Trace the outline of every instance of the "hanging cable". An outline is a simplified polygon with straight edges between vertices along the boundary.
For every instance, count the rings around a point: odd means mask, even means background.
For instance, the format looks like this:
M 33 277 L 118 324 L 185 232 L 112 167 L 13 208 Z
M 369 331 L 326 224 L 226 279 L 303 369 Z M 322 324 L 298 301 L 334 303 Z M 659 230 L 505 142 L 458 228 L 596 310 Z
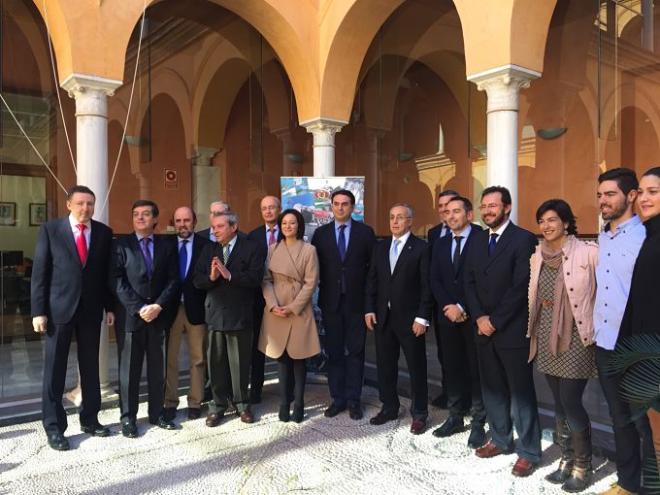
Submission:
M 74 171 L 77 176 L 77 170 L 76 161 L 73 153 L 67 128 L 60 94 L 55 62 L 50 33 L 46 0 L 43 1 L 44 14 L 44 18 L 47 32 L 47 36 L 51 65 L 55 86 L 55 92 L 57 96 L 58 103 L 66 140 Z
M 144 30 L 146 14 L 147 0 L 144 0 L 143 5 L 143 9 L 137 50 L 135 67 L 133 77 L 125 121 L 119 148 L 116 160 L 108 187 L 107 192 L 100 210 L 99 215 L 103 215 L 108 202 L 110 193 L 113 186 L 122 152 L 127 131 L 128 122 L 131 110 L 138 70 L 139 66 L 141 47 Z

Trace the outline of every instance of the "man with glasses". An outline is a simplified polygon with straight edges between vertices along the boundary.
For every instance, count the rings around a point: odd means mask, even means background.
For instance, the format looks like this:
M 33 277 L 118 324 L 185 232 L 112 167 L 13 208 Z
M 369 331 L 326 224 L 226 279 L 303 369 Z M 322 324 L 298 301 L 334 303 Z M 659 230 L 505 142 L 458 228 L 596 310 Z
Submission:
M 518 436 L 516 450 L 518 458 L 512 469 L 513 476 L 524 477 L 531 475 L 541 459 L 541 436 L 532 367 L 529 361 L 529 341 L 526 336 L 528 321 L 528 288 L 530 276 L 530 259 L 537 242 L 534 234 L 513 224 L 509 218 L 512 207 L 511 194 L 505 187 L 491 186 L 483 190 L 481 200 L 481 216 L 488 229 L 475 237 L 466 262 L 465 291 L 469 315 L 475 320 L 477 327 L 477 349 L 483 398 L 492 439 L 474 452 L 478 457 L 489 458 L 514 451 L 513 423 Z
M 225 212 L 231 211 L 229 204 L 221 200 L 210 203 L 209 211 L 209 225 L 212 224 L 213 219 L 217 216 Z M 197 234 L 198 235 L 213 242 L 216 242 L 215 236 L 211 227 L 198 231 Z

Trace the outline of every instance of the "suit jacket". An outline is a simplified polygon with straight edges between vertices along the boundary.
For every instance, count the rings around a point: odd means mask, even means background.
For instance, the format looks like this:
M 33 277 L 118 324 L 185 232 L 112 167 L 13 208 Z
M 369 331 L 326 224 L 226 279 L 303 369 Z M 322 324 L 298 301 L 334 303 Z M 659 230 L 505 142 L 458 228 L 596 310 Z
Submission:
M 244 235 L 238 235 L 226 265 L 231 274 L 231 278 L 228 282 L 221 276 L 215 281 L 211 281 L 209 277 L 212 257 L 217 256 L 222 260 L 222 246 L 218 243 L 210 243 L 204 247 L 195 267 L 193 279 L 194 286 L 199 289 L 207 291 L 205 302 L 205 312 L 207 329 L 211 331 L 225 331 L 252 330 L 253 326 L 255 289 L 261 286 L 264 269 L 260 247 Z
M 285 350 L 292 359 L 305 359 L 320 353 L 320 344 L 312 304 L 312 297 L 318 284 L 318 261 L 315 248 L 301 240 L 292 246 L 288 246 L 282 241 L 269 248 L 267 265 L 262 285 L 263 293 L 266 303 L 264 310 L 262 328 L 259 339 L 259 350 L 268 356 L 275 359 L 281 357 Z M 282 306 L 292 311 L 291 315 L 284 318 L 275 315 L 269 311 L 276 306 Z
M 520 348 L 529 347 L 529 341 L 526 337 L 528 317 L 528 289 L 530 277 L 530 258 L 538 241 L 532 233 L 517 226 L 511 222 L 504 231 L 498 241 L 492 256 L 488 257 L 489 231 L 481 231 L 475 236 L 466 262 L 465 282 L 465 292 L 470 316 L 476 321 L 481 316 L 488 315 L 492 324 L 496 330 L 491 337 L 481 335 L 477 335 L 477 343 L 484 343 L 492 339 L 495 345 L 501 348 Z
M 142 251 L 135 234 L 131 233 L 116 240 L 114 244 L 110 283 L 120 303 L 120 309 L 118 316 L 118 325 L 127 332 L 133 332 L 141 329 L 148 325 L 162 331 L 170 328 L 174 319 L 180 296 L 180 284 L 179 280 L 176 244 L 172 242 L 170 236 L 155 235 L 153 245 L 153 267 L 151 280 L 148 277 Z M 138 312 L 144 305 L 158 303 L 162 308 L 160 315 L 152 322 L 148 323 L 141 319 Z
M 391 237 L 375 245 L 367 279 L 365 309 L 365 313 L 375 313 L 378 324 L 382 327 L 388 317 L 394 330 L 404 333 L 410 332 L 416 316 L 430 321 L 433 307 L 433 301 L 429 284 L 429 252 L 426 242 L 411 234 L 401 250 L 395 269 L 391 273 L 389 258 L 389 252 L 392 241 Z
M 195 234 L 209 241 L 210 242 L 214 242 L 209 238 L 211 230 L 210 227 L 205 229 L 204 229 L 197 232 Z
M 206 238 L 196 233 L 193 237 L 192 249 L 192 253 L 188 271 L 184 280 L 180 282 L 177 300 L 181 300 L 181 294 L 183 294 L 183 302 L 188 321 L 193 325 L 205 324 L 205 311 L 204 304 L 206 296 L 206 291 L 196 288 L 193 283 L 194 273 L 194 269 L 204 246 L 212 243 Z M 179 246 L 177 236 L 172 236 L 177 252 Z
M 432 253 L 435 241 L 439 239 L 443 229 L 447 225 L 442 222 L 435 226 L 430 229 L 427 233 L 427 242 Z
M 247 234 L 247 238 L 255 242 L 258 246 L 260 255 L 262 260 L 262 264 L 265 264 L 269 247 L 266 240 L 266 229 L 265 225 L 261 225 Z M 260 286 L 255 293 L 255 310 L 262 313 L 265 303 L 263 293 Z
M 473 225 L 467 238 L 462 241 L 463 245 L 459 260 L 458 271 L 454 272 L 452 260 L 453 236 L 447 235 L 437 240 L 433 247 L 431 259 L 430 282 L 431 289 L 438 308 L 439 321 L 448 325 L 455 324 L 444 316 L 442 309 L 448 304 L 459 304 L 468 312 L 464 283 L 465 263 L 474 238 L 482 229 L 478 226 Z
M 373 229 L 364 223 L 352 220 L 350 233 L 344 261 L 342 262 L 337 245 L 334 221 L 318 228 L 314 233 L 311 243 L 315 246 L 319 260 L 320 270 L 320 289 L 318 303 L 322 311 L 334 311 L 338 308 L 341 295 L 342 283 L 342 275 L 345 282 L 345 300 L 351 311 L 361 313 L 364 308 L 364 288 L 371 261 L 371 257 L 376 240 Z
M 102 223 L 92 220 L 87 260 L 85 266 L 81 264 L 68 216 L 63 218 L 51 220 L 41 226 L 37 240 L 32 271 L 31 288 L 31 316 L 47 316 L 50 322 L 57 324 L 65 324 L 71 321 L 80 306 L 80 316 L 87 321 L 101 322 L 103 316 L 103 310 L 110 311 L 114 310 L 112 295 L 106 284 L 98 282 L 107 280 L 109 268 L 112 239 L 112 230 Z

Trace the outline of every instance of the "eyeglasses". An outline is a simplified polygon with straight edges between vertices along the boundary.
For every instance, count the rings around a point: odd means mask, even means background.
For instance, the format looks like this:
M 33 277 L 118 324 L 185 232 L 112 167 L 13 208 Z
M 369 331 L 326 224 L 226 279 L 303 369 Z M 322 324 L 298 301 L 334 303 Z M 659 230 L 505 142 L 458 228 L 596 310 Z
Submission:
M 279 207 L 275 206 L 270 205 L 272 206 L 267 206 L 261 207 L 261 211 L 273 211 L 279 209 L 277 208 Z
M 395 221 L 400 222 L 411 218 L 413 217 L 407 216 L 397 215 L 395 216 L 391 216 L 389 217 L 390 221 Z
M 481 204 L 479 208 L 481 209 L 479 210 L 496 209 L 501 207 L 504 205 L 501 203 L 498 204 L 492 203 L 488 204 Z
M 211 215 L 215 217 L 223 215 L 226 212 L 224 211 L 211 211 Z

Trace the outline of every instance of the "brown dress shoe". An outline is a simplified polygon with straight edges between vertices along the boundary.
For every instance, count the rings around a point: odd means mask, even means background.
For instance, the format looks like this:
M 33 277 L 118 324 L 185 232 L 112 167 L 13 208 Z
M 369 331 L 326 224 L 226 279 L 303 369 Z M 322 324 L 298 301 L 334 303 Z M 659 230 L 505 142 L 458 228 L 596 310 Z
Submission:
M 426 420 L 422 419 L 414 419 L 411 424 L 410 431 L 412 434 L 417 435 L 424 433 L 426 429 Z
M 482 458 L 491 458 L 503 454 L 507 453 L 498 447 L 491 441 L 490 441 L 481 447 L 476 449 L 475 452 L 476 456 Z
M 249 424 L 254 422 L 254 419 L 252 414 L 251 411 L 246 409 L 240 415 L 240 420 L 244 423 L 245 423 Z
M 514 465 L 512 469 L 512 475 L 519 477 L 526 477 L 530 475 L 535 471 L 536 465 L 530 461 L 521 457 L 519 457 Z
M 207 416 L 206 421 L 205 423 L 207 427 L 215 427 L 219 425 L 221 421 L 222 417 L 223 416 L 217 413 L 209 413 Z

